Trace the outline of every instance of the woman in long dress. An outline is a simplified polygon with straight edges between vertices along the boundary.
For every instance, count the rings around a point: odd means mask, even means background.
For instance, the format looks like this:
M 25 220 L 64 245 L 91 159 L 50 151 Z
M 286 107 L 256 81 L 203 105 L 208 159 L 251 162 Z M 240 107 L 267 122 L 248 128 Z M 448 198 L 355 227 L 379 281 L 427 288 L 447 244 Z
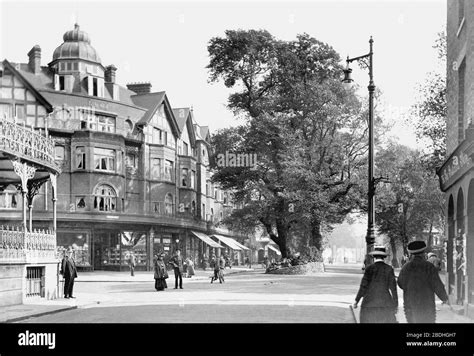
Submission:
M 155 261 L 154 268 L 155 288 L 157 291 L 161 291 L 167 288 L 166 278 L 168 278 L 168 274 L 166 270 L 166 267 L 163 260 L 163 255 L 158 255 Z

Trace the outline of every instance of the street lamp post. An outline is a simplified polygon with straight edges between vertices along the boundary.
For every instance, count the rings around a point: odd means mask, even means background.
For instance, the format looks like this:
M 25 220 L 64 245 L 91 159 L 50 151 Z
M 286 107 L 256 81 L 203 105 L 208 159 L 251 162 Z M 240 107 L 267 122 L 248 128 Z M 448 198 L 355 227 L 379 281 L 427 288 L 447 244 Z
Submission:
M 365 66 L 369 71 L 369 83 L 368 87 L 369 95 L 369 116 L 368 120 L 369 132 L 369 148 L 368 181 L 368 223 L 366 239 L 367 255 L 372 251 L 375 240 L 374 225 L 375 215 L 374 211 L 375 195 L 374 166 L 374 124 L 373 120 L 374 104 L 374 99 L 375 85 L 373 79 L 373 40 L 371 36 L 369 42 L 370 46 L 370 50 L 368 54 L 352 58 L 347 57 L 347 67 L 344 71 L 344 77 L 343 82 L 348 83 L 352 82 L 351 74 L 352 70 L 349 66 L 352 61 L 357 61 Z M 372 262 L 371 257 L 365 257 L 371 259 L 368 261 Z

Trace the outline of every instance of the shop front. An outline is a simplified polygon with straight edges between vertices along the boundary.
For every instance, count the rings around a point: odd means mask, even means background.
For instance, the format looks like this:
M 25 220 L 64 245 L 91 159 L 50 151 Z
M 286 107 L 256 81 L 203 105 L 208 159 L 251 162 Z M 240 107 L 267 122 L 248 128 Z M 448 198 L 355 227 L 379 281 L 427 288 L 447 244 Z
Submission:
M 94 270 L 111 270 L 120 271 L 129 269 L 129 259 L 132 253 L 135 255 L 135 270 L 147 270 L 147 233 L 143 231 L 98 230 L 94 232 L 93 246 L 94 244 L 94 254 L 93 262 Z
M 73 253 L 72 255 L 76 263 L 76 266 L 81 270 L 92 270 L 91 237 L 91 230 L 66 230 L 58 229 L 57 234 L 57 249 L 59 256 L 63 256 L 65 250 L 72 248 Z

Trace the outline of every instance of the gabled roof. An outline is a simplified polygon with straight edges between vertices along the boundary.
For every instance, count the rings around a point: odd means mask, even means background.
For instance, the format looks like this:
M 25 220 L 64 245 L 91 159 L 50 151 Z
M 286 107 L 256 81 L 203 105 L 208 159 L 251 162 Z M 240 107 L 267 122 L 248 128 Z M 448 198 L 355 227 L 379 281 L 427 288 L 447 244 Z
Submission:
M 32 78 L 26 78 L 25 72 L 21 71 L 21 65 L 18 65 L 18 71 L 15 66 L 5 59 L 3 62 L 3 66 L 9 70 L 13 75 L 19 79 L 22 83 L 33 95 L 46 109 L 48 112 L 52 112 L 53 110 L 51 103 L 42 96 L 31 81 Z M 45 80 L 45 76 L 42 71 L 43 75 L 38 77 L 38 81 Z
M 182 134 L 185 123 L 186 125 L 189 136 L 191 142 L 190 142 L 193 147 L 195 146 L 196 139 L 196 135 L 193 123 L 194 119 L 193 118 L 193 111 L 189 108 L 174 108 L 173 111 L 177 121 L 179 129 Z
M 209 136 L 210 134 L 209 135 L 210 130 L 209 132 L 209 127 L 207 126 L 200 126 L 201 134 L 201 135 L 206 142 L 210 141 L 209 140 Z
M 132 101 L 138 106 L 145 108 L 148 110 L 145 114 L 136 124 L 140 126 L 145 126 L 149 123 L 156 111 L 163 103 L 165 108 L 165 113 L 168 113 L 170 120 L 170 125 L 172 130 L 176 137 L 180 136 L 181 131 L 178 126 L 178 124 L 165 92 L 163 91 L 161 92 L 150 93 L 144 94 L 138 94 L 131 96 Z
M 210 138 L 209 127 L 207 126 L 201 126 L 196 123 L 194 124 L 194 128 L 196 135 L 196 139 L 199 140 L 203 141 L 208 144 L 209 144 Z
M 180 130 L 182 132 L 183 129 L 190 112 L 190 109 L 188 108 L 173 108 L 173 112 L 174 114 Z

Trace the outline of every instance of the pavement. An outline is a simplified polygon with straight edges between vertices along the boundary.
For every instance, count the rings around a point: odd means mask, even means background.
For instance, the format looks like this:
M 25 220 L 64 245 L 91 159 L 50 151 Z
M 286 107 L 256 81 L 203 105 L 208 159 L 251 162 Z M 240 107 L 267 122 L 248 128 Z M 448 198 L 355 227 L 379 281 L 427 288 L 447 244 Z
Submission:
M 99 303 L 93 297 L 89 296 L 89 298 L 71 299 L 65 299 L 63 298 L 51 300 L 46 300 L 43 298 L 32 298 L 23 304 L 0 307 L 0 323 L 20 322 L 33 317 L 39 317 L 75 309 L 80 308 L 86 308 Z M 79 284 L 89 282 L 125 282 L 134 283 L 153 282 L 154 272 L 150 271 L 142 272 L 143 271 L 135 272 L 135 276 L 131 276 L 129 272 L 99 271 L 91 272 L 78 272 L 79 276 L 75 281 L 75 289 Z M 213 273 L 209 268 L 205 271 L 201 270 L 195 270 L 195 275 L 190 278 L 185 279 L 185 283 L 207 280 Z M 226 275 L 243 273 L 264 272 L 263 268 L 259 267 L 255 268 L 248 268 L 238 267 L 228 268 L 224 271 Z
M 165 293 L 153 291 L 153 272 L 136 272 L 134 278 L 127 272 L 115 272 L 105 271 L 81 272 L 76 280 L 75 290 L 79 291 L 77 299 L 68 299 L 46 300 L 42 299 L 30 300 L 25 304 L 0 308 L 0 322 L 20 322 L 31 318 L 41 321 L 56 320 L 61 323 L 61 314 L 47 316 L 53 314 L 68 311 L 78 318 L 80 313 L 89 313 L 91 317 L 96 317 L 95 313 L 106 313 L 103 308 L 111 310 L 120 307 L 129 308 L 131 315 L 141 307 L 145 318 L 151 307 L 156 307 L 194 305 L 196 309 L 202 308 L 204 317 L 206 313 L 205 306 L 210 304 L 233 309 L 237 314 L 239 306 L 245 308 L 253 308 L 261 304 L 271 308 L 284 305 L 295 311 L 300 307 L 302 320 L 305 315 L 304 308 L 312 307 L 322 311 L 326 310 L 346 310 L 347 315 L 351 315 L 348 308 L 353 302 L 362 274 L 359 265 L 340 264 L 327 266 L 327 272 L 314 277 L 265 275 L 262 268 L 251 269 L 235 267 L 224 270 L 227 276 L 232 275 L 227 283 L 210 287 L 207 282 L 212 274 L 211 270 L 196 270 L 196 276 L 184 279 L 185 290 L 173 290 L 170 285 L 175 281 L 171 273 L 168 283 L 170 287 Z M 437 323 L 473 323 L 474 320 L 457 314 L 462 307 L 454 306 L 455 311 L 438 301 Z M 399 290 L 399 311 L 397 318 L 400 323 L 406 323 L 403 311 L 403 292 Z M 354 322 L 342 315 L 332 322 Z M 358 321 L 360 308 L 353 310 Z M 323 320 L 331 320 L 329 316 Z M 263 322 L 259 318 L 255 322 Z

